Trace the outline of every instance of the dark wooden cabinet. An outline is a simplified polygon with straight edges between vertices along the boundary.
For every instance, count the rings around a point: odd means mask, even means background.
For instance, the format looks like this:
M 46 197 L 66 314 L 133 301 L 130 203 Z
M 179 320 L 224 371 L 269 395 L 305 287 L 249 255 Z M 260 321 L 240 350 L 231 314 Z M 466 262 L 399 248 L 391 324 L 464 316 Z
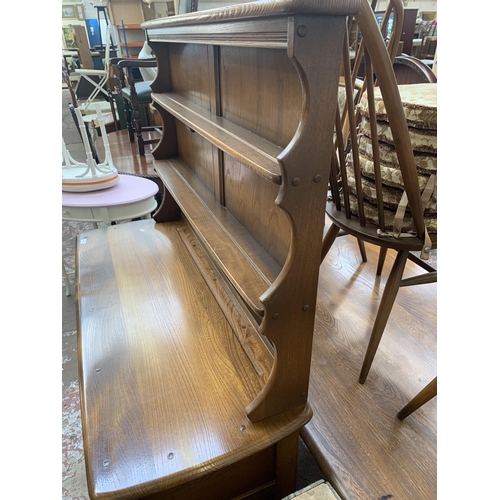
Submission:
M 418 9 L 404 9 L 404 18 L 403 29 L 401 39 L 404 43 L 402 51 L 404 54 L 411 55 L 416 21 L 417 17 Z

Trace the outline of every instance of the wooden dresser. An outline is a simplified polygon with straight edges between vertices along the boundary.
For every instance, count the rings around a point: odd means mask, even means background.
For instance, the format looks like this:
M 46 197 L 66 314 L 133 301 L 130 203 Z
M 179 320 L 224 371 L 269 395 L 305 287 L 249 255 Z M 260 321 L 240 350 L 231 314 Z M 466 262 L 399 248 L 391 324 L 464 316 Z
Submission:
M 359 10 L 358 0 L 262 1 L 150 21 L 142 25 L 158 60 L 158 76 L 153 83 L 153 100 L 163 122 L 163 137 L 154 151 L 155 167 L 165 187 L 163 201 L 153 220 L 132 222 L 82 234 L 78 240 L 77 289 L 83 433 L 89 490 L 92 499 L 179 499 L 282 498 L 295 490 L 298 432 L 313 415 L 307 400 L 322 236 L 332 147 L 333 127 L 345 18 Z

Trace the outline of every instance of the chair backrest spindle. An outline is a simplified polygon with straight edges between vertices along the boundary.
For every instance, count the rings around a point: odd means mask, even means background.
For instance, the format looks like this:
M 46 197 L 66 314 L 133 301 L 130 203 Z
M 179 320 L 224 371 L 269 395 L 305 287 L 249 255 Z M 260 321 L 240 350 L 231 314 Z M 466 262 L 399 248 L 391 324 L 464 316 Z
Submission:
M 385 231 L 385 223 L 382 187 L 382 181 L 380 167 L 380 156 L 377 124 L 376 120 L 370 120 L 370 133 L 371 137 L 374 171 L 378 218 L 378 224 L 381 230 Z M 373 76 L 371 59 L 368 50 L 365 50 L 366 81 L 366 88 L 369 110 L 369 115 L 372 117 L 376 116 L 374 89 L 375 84 Z
M 425 220 L 435 224 L 435 210 L 422 195 L 423 183 L 427 174 L 418 173 L 413 145 L 415 131 L 410 130 L 393 66 L 402 29 L 403 11 L 401 0 L 392 0 L 380 27 L 373 11 L 373 2 L 366 0 L 362 2 L 361 12 L 353 19 L 362 38 L 357 41 L 358 53 L 353 61 L 349 44 L 352 40 L 346 32 L 343 54 L 343 94 L 339 99 L 340 114 L 335 119 L 334 154 L 332 158 L 331 186 L 334 209 L 342 214 L 346 232 L 356 223 L 360 231 L 378 232 L 398 238 L 402 232 L 414 237 L 416 247 L 419 241 L 428 242 L 429 237 L 424 218 L 424 205 L 426 211 Z M 391 37 L 387 44 L 382 31 L 386 30 L 389 17 L 394 15 Z M 361 81 L 359 65 L 362 60 L 364 74 Z M 426 192 L 435 189 L 433 183 Z M 413 105 L 405 99 L 405 106 Z M 346 99 L 341 105 L 340 98 Z M 353 25 L 347 20 L 348 27 Z M 427 243 L 420 248 L 428 247 Z M 386 129 L 389 136 L 384 135 Z

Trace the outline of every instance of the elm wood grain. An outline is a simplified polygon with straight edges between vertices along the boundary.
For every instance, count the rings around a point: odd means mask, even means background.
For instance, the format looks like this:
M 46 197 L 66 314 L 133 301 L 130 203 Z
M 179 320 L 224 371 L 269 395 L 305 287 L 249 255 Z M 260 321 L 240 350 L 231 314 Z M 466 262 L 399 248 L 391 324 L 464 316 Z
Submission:
M 154 29 L 165 27 L 172 27 L 178 25 L 183 25 L 215 23 L 220 23 L 237 18 L 241 20 L 250 19 L 258 17 L 260 21 L 269 16 L 286 16 L 303 13 L 333 16 L 355 15 L 359 10 L 360 2 L 356 0 L 310 0 L 306 1 L 300 0 L 260 0 L 260 1 L 234 5 L 223 8 L 214 9 L 177 16 L 149 21 L 140 25 L 154 36 Z M 255 26 L 252 31 L 259 30 Z
M 178 150 L 178 155 L 194 175 L 209 189 L 213 196 L 217 198 L 220 187 L 218 169 L 218 149 L 201 135 L 194 132 L 178 120 L 175 120 L 176 125 Z
M 285 50 L 279 50 L 248 48 L 221 47 L 221 78 L 222 116 L 242 128 L 250 131 L 283 149 L 288 145 L 297 131 L 303 111 L 299 105 L 303 99 L 302 88 L 292 61 Z M 269 154 L 278 156 L 279 152 L 271 150 Z
M 292 458 L 280 452 L 279 442 L 295 434 L 312 416 L 309 406 L 302 406 L 255 424 L 245 415 L 245 407 L 260 390 L 262 383 L 177 233 L 182 223 L 157 224 L 149 219 L 83 233 L 78 239 L 78 272 L 77 305 L 80 375 L 82 394 L 82 424 L 89 489 L 92 499 L 165 498 L 219 498 L 221 481 L 237 478 L 228 499 L 269 483 L 269 460 L 253 459 L 254 455 L 274 457 L 276 470 L 281 470 L 279 464 Z M 274 487 L 279 491 L 282 487 L 278 481 Z M 183 484 L 190 496 L 183 494 Z
M 247 409 L 249 417 L 255 421 L 301 404 L 307 397 L 311 349 L 321 245 L 324 217 L 324 206 L 328 184 L 329 163 L 331 156 L 331 138 L 333 134 L 332 108 L 324 104 L 336 100 L 337 85 L 325 86 L 324 81 L 338 81 L 340 61 L 340 50 L 345 23 L 342 17 L 325 18 L 310 16 L 297 16 L 289 19 L 288 25 L 289 43 L 287 53 L 296 68 L 303 92 L 301 119 L 297 133 L 278 159 L 285 174 L 276 203 L 288 216 L 292 230 L 290 249 L 284 268 L 277 279 L 261 298 L 265 308 L 264 318 L 259 331 L 275 344 L 275 360 L 272 373 L 263 390 Z M 335 48 L 327 58 L 319 51 L 319 47 Z
M 265 342 L 265 338 L 258 334 L 258 322 L 248 311 L 242 300 L 223 274 L 216 268 L 208 257 L 201 244 L 193 233 L 184 228 L 178 232 L 180 236 L 223 312 L 260 378 L 265 382 L 272 369 L 272 356 L 273 346 Z
M 260 298 L 275 280 L 281 271 L 281 267 L 269 257 L 247 232 L 244 227 L 233 218 L 231 214 L 217 203 L 211 195 L 190 171 L 181 160 L 155 160 L 155 168 L 165 185 L 179 206 L 192 227 L 214 259 L 222 269 L 238 292 L 253 311 L 260 316 L 264 316 L 264 308 Z
M 278 264 L 283 267 L 287 258 L 291 240 L 291 225 L 286 215 L 275 202 L 279 193 L 279 186 L 270 183 L 228 155 L 224 154 L 224 172 L 225 206 L 234 216 L 250 233 Z
M 308 374 L 314 320 L 313 304 L 315 303 L 320 250 L 315 251 L 316 244 L 321 239 L 333 127 L 333 106 L 335 105 L 337 85 L 325 86 L 324 81 L 338 81 L 339 53 L 344 28 L 344 17 L 296 16 L 287 18 L 287 55 L 296 71 L 295 88 L 301 87 L 301 99 L 290 103 L 299 117 L 296 133 L 278 158 L 283 178 L 275 203 L 289 219 L 289 224 L 283 228 L 287 233 L 292 228 L 285 264 L 277 279 L 259 297 L 264 307 L 264 318 L 258 331 L 275 345 L 274 367 L 264 389 L 246 410 L 254 422 L 290 408 L 303 405 L 307 399 Z M 179 51 L 192 50 L 192 46 L 169 44 L 169 50 L 163 53 L 170 60 L 162 66 L 156 49 L 162 42 L 154 41 L 155 29 L 147 30 L 160 67 L 169 68 L 173 91 L 182 88 L 182 81 L 189 83 L 192 77 L 195 87 L 198 85 L 199 74 L 212 66 L 212 51 L 194 51 L 196 63 L 179 66 Z M 217 102 L 217 96 L 203 96 L 203 108 L 207 108 Z M 211 24 L 215 32 L 225 27 L 217 22 Z M 216 193 L 216 198 L 227 199 L 227 192 Z M 183 97 L 190 95 L 184 82 Z M 163 134 L 159 147 L 169 139 Z M 175 72 L 180 71 L 182 78 L 176 79 Z M 217 92 L 217 84 L 208 87 Z M 163 158 L 155 153 L 153 154 L 158 161 Z M 222 99 L 222 113 L 224 112 L 224 99 Z M 280 228 L 277 237 L 282 240 Z M 256 122 L 264 119 L 256 116 Z M 218 67 L 223 70 L 222 60 Z
M 161 70 L 163 84 L 154 82 L 153 88 L 155 92 L 166 92 L 175 93 L 214 114 L 220 116 L 219 65 L 219 48 L 215 46 L 208 46 L 176 44 L 171 46 L 165 43 L 155 44 L 150 40 L 154 47 L 163 54 L 161 58 L 164 65 L 169 70 Z M 179 122 L 168 112 L 169 119 L 175 122 L 178 132 L 178 146 L 180 150 L 179 154 L 184 160 L 200 177 L 207 186 L 212 189 L 218 201 L 224 204 L 224 188 L 221 182 L 222 176 L 222 166 L 221 151 L 206 144 L 198 137 L 186 138 L 186 126 L 179 127 Z M 156 157 L 161 159 L 179 156 L 159 151 Z M 162 116 L 167 116 L 163 107 L 156 106 L 163 111 Z M 166 52 L 165 46 L 169 47 Z
M 156 48 L 164 45 L 168 45 L 168 60 L 165 64 L 169 67 L 171 84 L 168 89 L 161 90 L 161 93 L 174 93 L 188 99 L 196 105 L 215 113 L 213 95 L 214 88 L 213 83 L 213 50 L 210 46 L 204 45 L 182 44 L 173 44 L 155 43 L 150 39 L 150 44 L 156 53 Z M 153 86 L 153 94 L 158 92 Z
M 253 47 L 279 49 L 286 49 L 287 45 L 287 22 L 285 17 L 278 19 L 262 19 L 258 26 L 256 27 L 249 23 L 234 22 L 226 21 L 220 30 L 214 31 L 210 24 L 201 24 L 195 27 L 189 26 L 169 26 L 168 30 L 155 29 L 149 40 L 155 42 L 167 42 L 197 44 L 204 44 L 208 43 L 220 46 L 226 46 Z
M 437 368 L 436 350 L 437 346 L 437 284 L 400 289 L 369 377 L 364 385 L 358 384 L 357 377 L 363 354 L 385 284 L 385 278 L 375 276 L 378 247 L 366 243 L 368 263 L 360 264 L 356 239 L 352 235 L 337 239 L 322 264 L 320 276 L 312 357 L 309 401 L 313 409 L 313 417 L 300 433 L 329 481 L 343 500 L 362 499 L 378 500 L 385 495 L 392 495 L 399 500 L 434 500 L 437 495 L 437 400 L 431 400 L 403 422 L 397 419 L 397 412 L 435 376 Z M 422 270 L 412 262 L 407 262 L 406 273 L 410 276 L 417 276 Z M 397 252 L 389 250 L 386 263 L 392 266 Z
M 268 225 L 276 239 L 289 242 L 285 262 L 259 296 L 250 275 L 265 277 L 263 270 L 275 261 L 240 224 L 227 223 L 230 217 L 221 217 L 228 194 L 223 180 L 229 151 L 207 149 L 214 168 L 186 164 L 197 160 L 186 151 L 199 144 L 175 124 L 176 136 L 164 133 L 153 153 L 157 164 L 171 166 L 163 171 L 169 208 L 175 200 L 204 250 L 208 240 L 218 233 L 217 241 L 202 257 L 184 242 L 174 228 L 183 226 L 182 222 L 155 226 L 137 225 L 100 234 L 101 241 L 82 244 L 81 256 L 93 261 L 93 255 L 112 255 L 96 262 L 91 270 L 82 262 L 81 336 L 82 340 L 82 394 L 95 397 L 84 409 L 89 437 L 85 443 L 88 472 L 106 492 L 101 497 L 181 496 L 185 492 L 214 497 L 211 487 L 220 486 L 233 479 L 237 487 L 248 459 L 272 447 L 276 458 L 272 482 L 264 474 L 267 464 L 246 473 L 255 479 L 229 495 L 253 498 L 270 493 L 276 497 L 287 494 L 294 483 L 298 430 L 312 417 L 307 400 L 321 246 L 341 48 L 346 13 L 356 12 L 360 4 L 354 0 L 275 2 L 265 0 L 199 15 L 176 16 L 174 23 L 164 20 L 144 26 L 157 58 L 159 73 L 153 84 L 154 93 L 175 93 L 217 116 L 224 115 L 224 99 L 229 96 L 235 104 L 242 97 L 240 88 L 231 89 L 222 79 L 224 50 L 211 47 L 212 40 L 188 45 L 153 40 L 159 29 L 164 33 L 186 21 L 194 35 L 198 26 L 209 22 L 212 32 L 227 36 L 227 19 L 258 36 L 265 17 L 286 27 L 286 51 L 282 51 L 278 70 L 289 74 L 282 79 L 283 89 L 274 83 L 265 98 L 271 111 L 272 94 L 300 88 L 300 98 L 280 107 L 285 120 L 290 116 L 287 105 L 298 118 L 289 129 L 297 128 L 277 158 L 282 178 L 277 193 L 267 192 L 288 220 L 287 226 Z M 251 323 L 262 337 L 258 343 L 231 328 L 238 320 L 240 300 L 229 306 L 227 282 L 245 296 L 257 296 L 263 307 L 263 320 Z M 116 338 L 118 363 L 109 362 L 114 380 L 104 378 L 104 387 L 91 371 L 108 351 L 110 341 Z M 260 65 L 259 58 L 249 58 L 237 36 L 233 40 L 241 54 L 240 64 Z M 111 437 L 117 451 L 107 463 L 99 453 Z M 207 285 L 212 269 L 224 274 L 221 287 Z M 108 324 L 107 314 L 116 317 L 116 328 L 102 334 L 100 327 Z M 132 428 L 111 428 L 123 414 Z M 164 108 L 159 114 L 172 125 L 172 114 Z M 251 145 L 259 150 L 260 137 L 252 137 Z M 253 118 L 257 125 L 265 121 L 258 111 Z M 94 349 L 92 341 L 100 341 L 105 350 Z M 107 286 L 98 286 L 101 273 Z M 292 80 L 289 69 L 293 67 L 297 77 Z M 220 265 L 226 258 L 232 269 Z M 250 313 L 243 313 L 241 321 L 247 321 Z M 245 282 L 233 279 L 239 272 Z M 248 348 L 257 352 L 248 357 Z M 175 151 L 179 159 L 168 156 Z
M 177 94 L 152 94 L 153 100 L 160 106 L 164 108 L 188 127 L 200 134 L 220 149 L 226 152 L 268 180 L 277 184 L 281 184 L 281 173 L 277 158 L 282 151 L 282 149 L 235 125 L 231 122 L 215 115 Z
M 162 108 L 156 106 L 153 101 L 153 105 L 158 112 L 162 123 L 162 136 L 164 135 L 168 140 L 160 140 L 156 145 L 152 152 L 152 154 L 162 157 L 174 157 L 178 156 L 178 145 L 176 121 L 173 116 L 168 113 Z

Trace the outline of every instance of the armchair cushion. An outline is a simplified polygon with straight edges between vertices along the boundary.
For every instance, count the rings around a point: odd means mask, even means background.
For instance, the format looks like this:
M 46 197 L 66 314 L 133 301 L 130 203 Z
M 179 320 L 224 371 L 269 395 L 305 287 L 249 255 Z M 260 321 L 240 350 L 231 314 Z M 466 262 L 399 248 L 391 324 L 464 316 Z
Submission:
M 382 191 L 383 203 L 384 207 L 395 212 L 397 209 L 403 194 L 403 189 L 398 189 L 384 185 L 383 186 Z M 375 182 L 367 177 L 361 176 L 363 197 L 366 200 L 375 205 L 377 204 L 377 198 L 375 186 Z M 347 174 L 347 180 L 352 193 L 356 195 L 356 183 L 353 169 L 350 165 L 346 170 Z M 424 209 L 424 214 L 437 214 L 437 205 L 430 199 L 425 208 Z M 407 212 L 409 213 L 409 207 L 407 207 Z
M 402 189 L 404 189 L 404 183 L 400 169 L 391 167 L 381 163 L 380 168 L 382 183 L 387 186 Z M 365 157 L 360 154 L 359 158 L 361 173 L 366 177 L 375 181 L 375 170 L 374 163 L 372 160 Z M 430 176 L 418 174 L 418 179 L 420 191 L 422 192 L 426 186 Z
M 424 175 L 437 174 L 437 155 L 430 153 L 414 152 L 415 165 L 418 173 Z M 380 142 L 379 145 L 379 150 L 381 163 L 392 168 L 399 169 L 399 164 L 395 148 L 391 145 Z M 361 135 L 359 139 L 359 150 L 361 155 L 370 160 L 373 160 L 373 151 L 371 138 Z
M 139 103 L 148 103 L 152 102 L 151 95 L 151 81 L 144 81 L 135 83 L 135 87 Z M 122 89 L 122 93 L 126 99 L 130 101 L 130 87 L 125 87 Z
M 437 134 L 435 130 L 423 129 L 408 126 L 409 134 L 413 151 L 416 151 L 437 154 Z M 377 121 L 377 132 L 379 140 L 389 144 L 394 144 L 393 134 L 389 123 L 384 121 Z M 360 131 L 365 135 L 371 137 L 370 123 L 369 119 L 365 116 L 362 116 L 360 126 Z
M 437 131 L 437 83 L 423 83 L 421 84 L 407 84 L 398 86 L 404 111 L 409 127 Z M 375 104 L 377 121 L 378 120 L 387 122 L 387 115 L 379 88 L 375 88 Z M 362 115 L 368 116 L 368 103 L 367 94 L 365 93 L 360 102 L 360 111 Z

